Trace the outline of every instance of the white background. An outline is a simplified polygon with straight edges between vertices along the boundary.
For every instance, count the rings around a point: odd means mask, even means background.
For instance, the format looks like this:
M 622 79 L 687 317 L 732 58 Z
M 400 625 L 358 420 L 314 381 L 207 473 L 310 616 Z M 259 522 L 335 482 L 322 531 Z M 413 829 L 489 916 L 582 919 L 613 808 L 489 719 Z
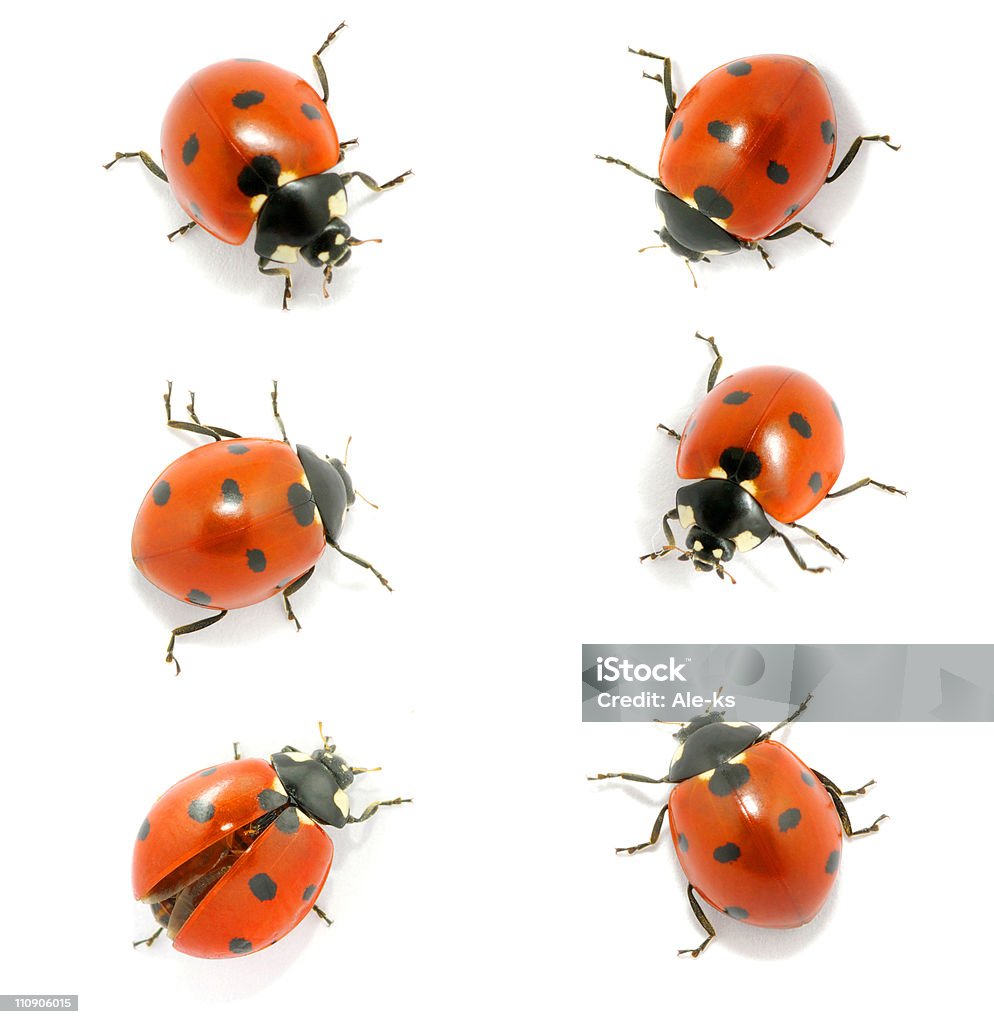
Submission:
M 583 781 L 588 771 L 663 771 L 670 741 L 651 726 L 579 726 L 580 642 L 978 642 L 989 638 L 989 274 L 985 260 L 988 60 L 965 3 L 880 10 L 865 4 L 664 5 L 379 3 L 206 5 L 176 1 L 163 8 L 113 2 L 38 7 L 9 14 L 5 37 L 6 449 L 7 696 L 2 725 L 9 794 L 3 824 L 2 990 L 80 992 L 87 1017 L 202 1018 L 232 1000 L 251 1020 L 284 1013 L 454 1020 L 553 1015 L 589 1021 L 698 1010 L 717 974 L 739 1020 L 832 999 L 844 1010 L 850 983 L 861 1009 L 940 1005 L 948 1012 L 980 991 L 990 818 L 978 811 L 990 726 L 794 727 L 799 755 L 848 785 L 874 773 L 882 785 L 853 810 L 859 823 L 888 810 L 887 831 L 847 849 L 837 897 L 816 924 L 795 935 L 770 935 L 724 920 L 705 961 L 680 963 L 672 950 L 698 941 L 670 849 L 624 862 L 610 851 L 647 835 L 659 800 Z M 132 836 L 154 797 L 181 776 L 223 758 L 236 738 L 251 755 L 316 743 L 320 718 L 352 761 L 386 769 L 357 782 L 354 799 L 414 796 L 340 838 L 333 877 L 320 902 L 337 923 L 306 922 L 270 952 L 214 964 L 129 946 L 152 922 L 129 896 Z M 253 255 L 195 232 L 169 246 L 163 236 L 185 220 L 167 188 L 134 163 L 101 170 L 116 148 L 156 148 L 162 111 L 190 72 L 225 56 L 256 56 L 309 75 L 311 50 L 343 16 L 350 24 L 326 58 L 340 135 L 362 139 L 345 164 L 386 179 L 412 165 L 416 176 L 394 193 L 368 200 L 357 186 L 349 219 L 356 236 L 386 239 L 357 251 L 323 303 L 317 273 L 301 267 L 290 314 L 279 311 L 279 282 L 258 276 Z M 351 432 L 354 481 L 382 510 L 357 505 L 342 540 L 389 575 L 396 594 L 330 553 L 294 604 L 305 629 L 295 636 L 274 600 L 178 643 L 180 679 L 161 662 L 169 627 L 195 616 L 142 581 L 129 562 L 130 521 L 154 476 L 195 441 L 165 429 L 160 397 L 166 377 L 197 392 L 202 418 L 248 435 L 270 433 L 268 381 L 277 376 L 290 437 L 337 455 Z M 611 152 L 653 172 L 663 129 L 664 97 L 626 45 L 673 54 L 679 95 L 716 64 L 762 51 L 800 53 L 822 68 L 838 107 L 840 149 L 857 133 L 890 131 L 902 152 L 871 146 L 804 214 L 838 244 L 831 251 L 805 235 L 771 244 L 775 273 L 749 252 L 699 269 L 696 291 L 684 267 L 663 250 L 637 254 L 657 225 L 651 186 L 591 156 Z M 735 587 L 666 562 L 639 566 L 672 502 L 674 444 L 653 430 L 659 419 L 679 426 L 704 388 L 708 361 L 694 330 L 717 334 L 729 371 L 761 363 L 792 364 L 818 378 L 836 398 L 848 428 L 844 483 L 868 474 L 908 488 L 908 500 L 867 490 L 815 511 L 809 521 L 851 557 L 829 575 L 806 577 L 773 542 L 734 563 Z

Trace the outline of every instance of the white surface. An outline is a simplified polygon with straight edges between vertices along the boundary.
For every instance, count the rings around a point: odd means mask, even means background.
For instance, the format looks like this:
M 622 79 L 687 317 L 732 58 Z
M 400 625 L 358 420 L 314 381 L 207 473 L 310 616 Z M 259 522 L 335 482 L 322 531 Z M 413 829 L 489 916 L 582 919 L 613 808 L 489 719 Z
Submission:
M 553 1015 L 591 1022 L 695 1008 L 717 970 L 741 1019 L 843 995 L 851 978 L 863 1009 L 941 1004 L 946 1013 L 978 992 L 989 888 L 977 881 L 991 825 L 975 804 L 990 727 L 795 728 L 799 754 L 843 781 L 882 780 L 854 815 L 893 814 L 886 832 L 846 850 L 839 896 L 824 919 L 800 936 L 768 936 L 720 921 L 721 940 L 698 965 L 671 956 L 696 935 L 668 850 L 624 863 L 610 849 L 640 839 L 655 815 L 649 803 L 584 782 L 587 771 L 663 767 L 670 749 L 651 728 L 579 726 L 580 642 L 975 642 L 988 638 L 986 603 L 990 358 L 982 211 L 989 143 L 962 100 L 987 93 L 987 60 L 965 3 L 947 3 L 942 19 L 842 2 L 807 13 L 795 4 L 709 4 L 706 13 L 633 3 L 532 5 L 512 0 L 491 11 L 451 4 L 295 5 L 122 4 L 22 9 L 9 16 L 4 71 L 9 96 L 5 137 L 16 150 L 17 190 L 7 184 L 4 334 L 12 353 L 6 398 L 7 695 L 2 746 L 13 776 L 3 824 L 3 989 L 81 993 L 85 1017 L 164 1020 L 236 1011 L 258 1021 L 287 1011 L 392 1020 L 418 1015 L 453 1020 Z M 129 899 L 129 859 L 135 830 L 156 794 L 186 773 L 223 757 L 235 738 L 252 754 L 315 743 L 321 717 L 349 758 L 386 769 L 357 783 L 354 799 L 413 795 L 342 839 L 324 906 L 337 923 L 308 922 L 271 952 L 217 965 L 129 947 L 151 922 Z M 386 178 L 412 165 L 417 175 L 395 193 L 368 200 L 355 188 L 349 220 L 358 236 L 386 239 L 357 251 L 323 304 L 317 274 L 301 267 L 291 314 L 279 312 L 279 283 L 258 276 L 252 255 L 195 233 L 168 246 L 163 236 L 185 220 L 166 188 L 136 164 L 100 169 L 116 148 L 156 148 L 162 110 L 186 74 L 224 56 L 255 55 L 308 74 L 310 49 L 344 16 L 350 23 L 328 57 L 335 123 L 363 143 L 345 164 Z M 398 588 L 388 595 L 368 573 L 328 555 L 295 604 L 305 630 L 295 636 L 275 602 L 229 616 L 218 628 L 178 642 L 185 673 L 176 681 L 161 661 L 169 627 L 195 616 L 143 583 L 129 563 L 130 522 L 148 485 L 191 442 L 165 430 L 159 397 L 165 377 L 196 390 L 202 417 L 246 434 L 269 434 L 268 380 L 278 376 L 290 436 L 336 455 L 353 433 L 350 470 L 380 511 L 357 505 L 342 542 L 378 565 Z M 840 144 L 862 131 L 891 131 L 902 152 L 872 146 L 804 215 L 838 243 L 832 251 L 804 236 L 773 244 L 774 274 L 750 253 L 699 270 L 699 290 L 666 252 L 637 253 L 657 223 L 650 186 L 591 157 L 608 151 L 652 170 L 663 131 L 663 97 L 626 44 L 672 53 L 679 93 L 719 62 L 765 50 L 802 53 L 823 68 L 838 105 Z M 773 543 L 735 562 L 735 588 L 671 564 L 638 565 L 673 497 L 673 445 L 653 430 L 660 418 L 678 426 L 704 386 L 708 361 L 695 329 L 718 335 L 728 370 L 777 361 L 809 371 L 835 395 L 847 424 L 846 482 L 868 473 L 909 488 L 909 500 L 863 491 L 809 519 L 852 558 L 828 577 L 804 577 Z

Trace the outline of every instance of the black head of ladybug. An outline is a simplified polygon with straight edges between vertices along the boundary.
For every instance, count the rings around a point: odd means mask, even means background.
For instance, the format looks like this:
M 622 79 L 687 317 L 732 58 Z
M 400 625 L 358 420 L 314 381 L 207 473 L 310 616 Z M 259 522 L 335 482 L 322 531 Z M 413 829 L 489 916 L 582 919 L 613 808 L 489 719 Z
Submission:
M 309 755 L 292 748 L 285 748 L 282 752 L 272 755 L 271 761 L 291 801 L 309 817 L 322 824 L 342 828 L 349 820 L 350 807 L 346 789 L 354 780 L 354 773 L 343 758 L 335 753 L 334 744 L 315 750 Z
M 299 255 L 315 267 L 332 267 L 344 263 L 351 254 L 351 230 L 343 218 L 347 211 L 347 198 L 344 181 L 338 174 L 328 172 L 289 181 L 281 185 L 271 184 L 258 214 L 255 247 L 258 256 L 281 263 L 296 263 Z M 266 158 L 256 158 L 254 164 Z
M 679 744 L 673 756 L 667 778 L 671 782 L 675 783 L 718 768 L 754 744 L 761 734 L 761 730 L 751 723 L 724 722 L 724 712 L 712 709 L 693 719 L 674 735 Z
M 758 501 L 737 481 L 719 478 L 708 478 L 679 488 L 676 499 L 681 525 L 688 530 L 686 540 L 688 548 L 685 560 L 690 560 L 697 571 L 709 572 L 730 561 L 737 551 L 747 551 L 757 546 L 772 535 L 773 529 Z
M 655 196 L 656 205 L 663 219 L 663 227 L 657 232 L 663 244 L 681 258 L 694 262 L 708 260 L 708 256 L 730 254 L 742 248 L 740 241 L 723 229 L 702 210 L 690 205 L 666 190 L 657 189 Z
M 322 520 L 327 540 L 332 543 L 338 540 L 347 511 L 355 503 L 355 492 L 350 475 L 341 460 L 321 457 L 305 445 L 297 445 L 296 452 L 306 474 L 310 491 Z

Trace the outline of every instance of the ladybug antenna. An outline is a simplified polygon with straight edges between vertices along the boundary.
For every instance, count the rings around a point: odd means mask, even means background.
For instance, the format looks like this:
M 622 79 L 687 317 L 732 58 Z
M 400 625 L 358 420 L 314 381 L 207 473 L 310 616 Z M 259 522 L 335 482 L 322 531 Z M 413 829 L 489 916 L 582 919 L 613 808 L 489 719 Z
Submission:
M 329 753 L 333 753 L 335 751 L 336 747 L 324 733 L 323 728 L 323 723 L 319 720 L 318 725 L 319 734 L 321 738 L 324 750 Z
M 694 553 L 677 545 L 666 545 L 661 548 L 640 557 L 640 563 L 646 561 L 664 557 L 672 551 L 680 552 L 678 561 L 688 561 L 693 558 Z M 737 581 L 720 562 L 713 562 L 713 567 L 719 579 L 723 580 L 727 579 L 734 585 Z
M 348 246 L 358 246 L 370 243 L 381 243 L 384 241 L 380 238 L 364 239 L 361 240 L 351 237 L 347 241 Z

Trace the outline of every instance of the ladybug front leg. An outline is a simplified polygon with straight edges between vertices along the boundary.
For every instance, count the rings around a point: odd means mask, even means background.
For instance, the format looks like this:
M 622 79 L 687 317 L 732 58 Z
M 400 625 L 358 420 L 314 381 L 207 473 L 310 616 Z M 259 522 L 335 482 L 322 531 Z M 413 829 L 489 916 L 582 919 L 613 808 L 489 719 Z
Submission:
M 267 257 L 260 257 L 258 265 L 259 272 L 268 276 L 284 276 L 285 280 L 282 302 L 282 308 L 285 312 L 289 308 L 288 304 L 292 294 L 292 278 L 289 269 L 285 267 L 267 267 L 269 260 Z
M 595 159 L 601 160 L 609 164 L 616 164 L 626 169 L 639 177 L 649 181 L 659 188 L 663 188 L 661 180 L 658 177 L 652 176 L 636 168 L 627 162 L 615 157 L 595 154 Z
M 845 555 L 835 546 L 826 540 L 814 530 L 804 525 L 797 522 L 786 523 L 788 527 L 799 529 L 817 542 L 827 551 L 836 557 L 843 561 L 847 560 Z
M 765 236 L 763 240 L 777 240 L 788 237 L 800 230 L 807 232 L 828 246 L 832 246 L 834 243 L 826 238 L 823 234 L 810 226 L 801 222 L 795 222 L 782 229 L 777 231 L 770 235 Z
M 831 570 L 829 566 L 809 567 L 804 559 L 786 535 L 771 526 L 772 535 L 778 537 L 784 544 L 788 552 L 796 564 L 804 571 L 814 573 L 820 573 Z
M 689 954 L 693 958 L 697 958 L 708 946 L 716 936 L 715 930 L 695 897 L 692 884 L 688 884 L 687 892 L 688 900 L 695 916 L 707 933 L 707 937 L 698 947 L 691 949 L 678 950 L 678 956 Z
M 413 170 L 409 169 L 381 185 L 368 174 L 358 171 L 347 172 L 341 176 L 343 184 L 347 185 L 353 178 L 357 178 L 370 190 L 377 193 L 389 190 L 401 184 L 408 177 L 413 174 Z
M 187 411 L 191 418 L 191 422 L 173 420 L 171 408 L 172 381 L 167 381 L 167 391 L 163 396 L 168 427 L 180 429 L 210 437 L 216 441 L 224 437 L 236 439 L 242 436 L 223 428 L 201 424 L 195 410 L 195 393 L 191 391 Z
M 663 74 L 651 75 L 643 71 L 643 78 L 658 82 L 664 86 L 667 104 L 667 109 L 665 119 L 665 128 L 668 128 L 677 106 L 676 97 L 672 85 L 672 63 L 669 57 L 663 56 L 641 49 L 637 50 L 629 47 L 627 52 L 640 56 L 663 61 Z
M 859 151 L 863 142 L 880 141 L 892 150 L 896 151 L 900 149 L 900 145 L 892 144 L 889 135 L 874 135 L 870 136 L 859 136 L 854 141 L 835 172 L 826 178 L 826 184 L 834 181 L 840 177 L 851 164 Z
M 665 816 L 669 805 L 665 804 L 660 811 L 656 818 L 648 841 L 626 848 L 615 848 L 617 854 L 625 853 L 632 855 L 655 844 L 658 840 L 660 836 Z
M 392 592 L 393 588 L 390 585 L 386 577 L 375 568 L 372 564 L 358 556 L 348 552 L 341 548 L 337 542 L 333 540 L 328 540 L 329 545 L 335 549 L 339 554 L 372 572 L 386 589 Z
M 794 721 L 804 713 L 813 697 L 813 693 L 809 693 L 802 701 L 797 708 L 786 718 L 761 735 L 754 741 L 754 745 L 766 741 L 777 731 L 785 727 Z
M 350 814 L 346 820 L 346 824 L 362 823 L 377 813 L 379 808 L 385 806 L 394 806 L 413 801 L 409 798 L 394 798 L 394 799 L 382 801 L 377 801 L 369 805 L 358 818 L 354 817 Z
M 864 478 L 859 481 L 838 491 L 828 493 L 825 498 L 836 498 L 853 492 L 867 486 L 872 486 L 890 493 L 894 493 L 907 496 L 907 492 L 896 487 L 878 482 L 870 478 Z
M 166 663 L 175 665 L 176 676 L 180 674 L 181 670 L 180 664 L 173 654 L 176 637 L 190 634 L 207 628 L 215 624 L 225 617 L 228 613 L 226 609 L 217 614 L 195 622 L 172 629 L 166 653 Z
M 322 88 L 322 102 L 327 103 L 329 96 L 329 87 L 326 72 L 322 62 L 320 56 L 324 51 L 333 41 L 339 31 L 346 27 L 346 23 L 343 21 L 330 33 L 312 57 L 312 62 Z
M 150 156 L 146 151 L 136 151 L 132 152 L 116 152 L 114 159 L 107 164 L 103 165 L 104 169 L 109 169 L 121 159 L 139 158 L 149 171 L 164 182 L 168 182 L 168 178 L 163 170 Z
M 878 832 L 880 823 L 889 817 L 885 814 L 881 815 L 869 826 L 862 829 L 854 830 L 846 809 L 842 801 L 843 796 L 863 795 L 868 787 L 874 784 L 874 779 L 855 791 L 843 791 L 831 780 L 820 772 L 812 769 L 815 775 L 826 788 L 834 803 L 846 836 L 850 838 Z

